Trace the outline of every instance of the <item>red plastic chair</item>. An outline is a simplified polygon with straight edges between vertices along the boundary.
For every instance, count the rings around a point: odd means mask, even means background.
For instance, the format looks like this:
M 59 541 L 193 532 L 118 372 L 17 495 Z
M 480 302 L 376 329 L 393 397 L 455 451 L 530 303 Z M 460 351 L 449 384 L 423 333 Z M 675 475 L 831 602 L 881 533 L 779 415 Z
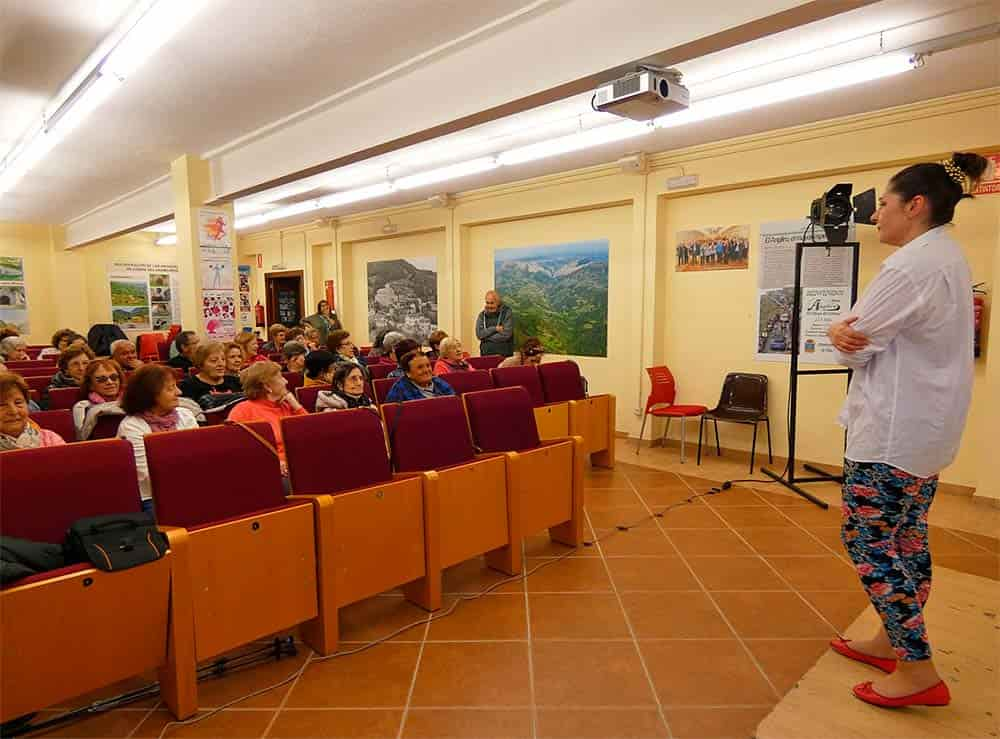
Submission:
M 460 396 L 466 393 L 485 390 L 489 390 L 494 388 L 492 377 L 489 371 L 483 370 L 474 370 L 463 372 L 455 372 L 447 374 L 443 379 L 455 390 L 456 395 Z
M 488 370 L 496 368 L 504 361 L 505 357 L 501 355 L 485 355 L 487 356 L 471 357 L 467 360 L 470 366 L 477 370 L 481 369 Z
M 683 464 L 686 460 L 685 449 L 685 418 L 690 417 L 699 417 L 707 411 L 707 407 L 703 405 L 680 405 L 674 403 L 676 396 L 676 382 L 668 367 L 664 366 L 645 368 L 651 383 L 651 392 L 647 399 L 646 405 L 635 454 L 639 453 L 647 417 L 650 416 L 667 418 L 667 424 L 663 437 L 664 441 L 668 437 L 670 420 L 674 418 L 681 418 L 680 453 L 680 460 Z
M 65 409 L 57 410 L 37 411 L 30 414 L 30 419 L 35 421 L 41 428 L 53 431 L 57 433 L 68 443 L 73 443 L 77 441 L 75 428 L 71 410 Z

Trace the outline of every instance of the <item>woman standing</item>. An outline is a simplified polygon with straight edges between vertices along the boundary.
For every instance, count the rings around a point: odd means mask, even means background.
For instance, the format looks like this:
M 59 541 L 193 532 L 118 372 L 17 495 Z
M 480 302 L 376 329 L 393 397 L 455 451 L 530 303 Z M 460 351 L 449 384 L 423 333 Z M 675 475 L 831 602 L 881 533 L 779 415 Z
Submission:
M 320 300 L 318 304 L 316 313 L 304 318 L 303 322 L 308 324 L 317 330 L 319 333 L 317 344 L 321 346 L 326 345 L 328 336 L 331 331 L 341 329 L 342 327 L 336 315 L 332 313 L 328 301 L 324 300 Z
M 949 704 L 951 694 L 935 668 L 922 612 L 931 587 L 931 561 L 928 545 L 927 515 L 937 487 L 939 471 L 955 458 L 970 403 L 973 378 L 973 316 L 971 271 L 949 228 L 956 206 L 986 171 L 988 162 L 978 155 L 957 153 L 944 163 L 922 163 L 905 168 L 891 179 L 873 218 L 882 242 L 900 248 L 883 262 L 882 268 L 845 320 L 834 323 L 828 333 L 842 363 L 856 370 L 839 420 L 849 431 L 844 466 L 842 539 L 884 627 L 867 640 L 836 639 L 830 644 L 836 652 L 891 673 L 881 679 L 856 685 L 853 693 L 864 702 L 883 707 Z

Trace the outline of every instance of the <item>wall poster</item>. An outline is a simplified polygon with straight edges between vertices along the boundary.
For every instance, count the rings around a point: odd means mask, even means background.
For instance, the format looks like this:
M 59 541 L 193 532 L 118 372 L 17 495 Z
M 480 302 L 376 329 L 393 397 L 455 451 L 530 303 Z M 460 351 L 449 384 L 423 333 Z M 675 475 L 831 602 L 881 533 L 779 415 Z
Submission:
M 239 314 L 241 326 L 252 326 L 254 321 L 251 297 L 251 269 L 250 265 L 238 265 L 238 286 Z
M 235 336 L 237 302 L 236 279 L 233 268 L 231 229 L 230 217 L 226 211 L 202 207 L 198 212 L 198 228 L 203 305 L 202 315 L 205 334 L 211 340 L 229 340 Z
M 677 232 L 676 243 L 676 262 L 675 271 L 680 272 L 727 270 L 748 270 L 750 229 L 748 225 L 729 225 L 727 226 L 709 226 Z
M 30 328 L 28 314 L 28 305 L 23 261 L 22 257 L 0 256 L 0 323 L 15 325 L 22 335 L 30 333 Z
M 989 179 L 984 179 L 972 191 L 972 195 L 996 194 L 1000 194 L 1000 153 L 993 153 L 984 155 L 992 164 L 992 174 L 985 175 Z
M 177 265 L 141 262 L 114 262 L 109 269 L 109 284 L 111 311 L 111 320 L 127 333 L 132 332 L 168 331 L 170 326 L 181 322 L 180 312 Z
M 808 240 L 825 244 L 826 236 L 821 228 L 809 229 L 809 221 L 805 218 L 760 224 L 755 337 L 755 359 L 766 361 L 781 361 L 789 359 L 791 352 L 791 317 L 794 299 L 794 273 L 795 245 L 804 240 L 804 234 L 809 231 Z M 809 249 L 804 252 L 802 267 L 802 307 L 799 352 L 800 363 L 835 364 L 834 350 L 826 335 L 829 325 L 850 309 L 853 256 L 852 249 L 841 247 L 830 249 Z M 855 239 L 855 226 L 851 223 L 847 241 Z
M 593 240 L 546 245 L 496 249 L 494 255 L 495 287 L 504 302 L 514 310 L 515 348 L 526 338 L 533 336 L 539 338 L 548 352 L 563 355 L 607 357 L 609 261 L 609 239 Z
M 436 256 L 421 257 L 368 262 L 367 269 L 369 339 L 373 340 L 379 332 L 388 329 L 396 330 L 426 346 L 428 336 L 437 329 L 438 310 Z

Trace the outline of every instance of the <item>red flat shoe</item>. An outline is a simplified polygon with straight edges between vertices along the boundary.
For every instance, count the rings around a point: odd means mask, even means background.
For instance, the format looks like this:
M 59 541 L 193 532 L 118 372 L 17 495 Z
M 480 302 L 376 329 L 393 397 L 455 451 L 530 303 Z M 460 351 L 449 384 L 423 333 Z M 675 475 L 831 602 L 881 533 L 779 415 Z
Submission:
M 849 640 L 838 637 L 830 641 L 831 648 L 838 653 L 850 659 L 870 665 L 888 674 L 894 672 L 896 665 L 895 659 L 877 657 L 858 652 L 849 646 Z
M 944 681 L 940 681 L 934 685 L 922 691 L 905 696 L 894 698 L 885 697 L 874 690 L 871 682 L 865 682 L 854 686 L 853 692 L 856 697 L 865 702 L 879 707 L 890 708 L 896 708 L 908 706 L 947 706 L 950 702 L 950 692 Z

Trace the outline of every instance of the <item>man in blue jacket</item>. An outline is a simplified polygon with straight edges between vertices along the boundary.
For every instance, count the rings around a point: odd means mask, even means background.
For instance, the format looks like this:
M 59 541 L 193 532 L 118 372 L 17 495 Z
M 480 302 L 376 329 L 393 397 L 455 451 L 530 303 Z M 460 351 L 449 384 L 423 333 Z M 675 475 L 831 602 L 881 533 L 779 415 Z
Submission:
M 480 355 L 501 355 L 507 357 L 512 356 L 514 349 L 514 318 L 512 310 L 509 306 L 504 305 L 498 293 L 494 289 L 486 292 L 484 310 L 480 312 L 476 322 L 476 335 L 480 342 Z

